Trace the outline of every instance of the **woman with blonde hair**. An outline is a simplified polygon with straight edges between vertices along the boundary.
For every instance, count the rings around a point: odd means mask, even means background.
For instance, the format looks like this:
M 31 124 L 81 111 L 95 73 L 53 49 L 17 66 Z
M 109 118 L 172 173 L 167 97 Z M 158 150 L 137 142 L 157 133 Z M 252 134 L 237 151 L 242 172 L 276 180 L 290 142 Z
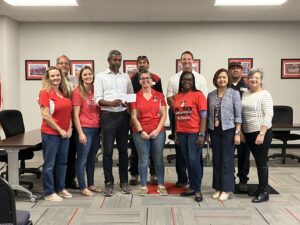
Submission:
M 47 70 L 44 79 L 43 77 L 42 87 L 39 94 L 39 102 L 43 121 L 41 126 L 42 144 L 44 162 L 43 169 L 43 185 L 45 197 L 45 200 L 52 201 L 62 201 L 62 198 L 71 198 L 72 196 L 65 188 L 65 178 L 66 174 L 69 139 L 72 133 L 71 120 L 72 104 L 66 86 L 66 84 L 62 78 L 61 70 L 51 65 Z M 53 172 L 55 172 L 56 182 L 55 180 L 56 186 L 54 189 L 54 176 Z
M 95 161 L 97 152 L 100 146 L 100 110 L 99 106 L 95 103 L 94 98 L 94 75 L 92 69 L 88 66 L 84 66 L 80 71 L 78 79 L 79 86 L 75 88 L 72 94 L 73 110 L 73 119 L 77 132 L 75 137 L 76 145 L 77 158 L 75 164 L 75 170 L 78 180 L 80 191 L 81 194 L 85 196 L 93 196 L 95 192 L 102 192 L 102 190 L 94 186 L 94 179 Z M 84 167 L 86 167 L 87 179 L 87 185 L 86 185 L 84 173 Z

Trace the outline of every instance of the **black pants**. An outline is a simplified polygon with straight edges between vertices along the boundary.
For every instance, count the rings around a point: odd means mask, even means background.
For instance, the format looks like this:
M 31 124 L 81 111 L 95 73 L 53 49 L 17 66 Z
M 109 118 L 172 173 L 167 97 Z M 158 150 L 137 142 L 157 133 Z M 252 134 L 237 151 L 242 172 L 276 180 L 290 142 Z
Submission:
M 132 136 L 129 141 L 130 141 L 131 153 L 129 158 L 130 162 L 130 164 L 129 171 L 132 176 L 138 175 L 139 174 L 138 165 L 138 155 L 137 150 L 134 143 Z M 156 176 L 155 167 L 154 168 L 154 163 L 151 153 L 150 155 L 150 161 L 149 168 L 151 177 L 152 176 Z
M 238 171 L 237 175 L 239 178 L 240 182 L 245 184 L 247 183 L 249 179 L 248 177 L 250 166 L 250 150 L 247 144 L 243 142 L 241 142 L 239 146 L 238 144 L 236 147 L 237 148 L 238 166 Z
M 234 192 L 235 189 L 234 178 L 234 129 L 231 129 L 223 131 L 221 126 L 216 128 L 212 132 L 212 130 L 209 131 L 211 140 L 211 144 L 213 155 L 213 181 L 212 186 L 215 190 L 229 192 Z
M 77 131 L 76 132 L 75 126 L 73 127 L 72 136 L 70 137 L 69 144 L 68 156 L 67 165 L 66 177 L 65 182 L 66 186 L 71 186 L 72 182 L 75 178 L 75 170 L 76 152 L 76 144 L 75 139 Z
M 113 154 L 114 142 L 116 140 L 117 147 L 119 155 L 119 171 L 120 183 L 128 183 L 128 153 L 127 149 L 129 129 L 129 115 L 127 111 L 119 112 L 115 112 L 101 111 L 101 123 L 103 139 L 103 167 L 105 179 L 105 184 L 110 183 L 114 184 L 114 178 L 112 172 L 112 158 Z
M 254 157 L 256 163 L 259 181 L 259 188 L 262 189 L 266 189 L 268 185 L 268 171 L 267 158 L 272 139 L 272 132 L 271 128 L 269 129 L 268 129 L 265 135 L 263 143 L 261 145 L 257 145 L 256 146 L 255 141 L 259 133 L 260 132 L 246 133 L 245 134 L 246 142 L 250 149 L 252 154 Z

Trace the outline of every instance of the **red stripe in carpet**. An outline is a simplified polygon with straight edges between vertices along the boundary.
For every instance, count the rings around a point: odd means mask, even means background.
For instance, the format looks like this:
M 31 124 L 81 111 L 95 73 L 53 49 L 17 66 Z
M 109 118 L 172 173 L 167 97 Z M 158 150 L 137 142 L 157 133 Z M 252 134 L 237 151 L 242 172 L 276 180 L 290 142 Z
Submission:
M 184 188 L 177 188 L 175 183 L 165 183 L 165 186 L 168 192 L 168 194 L 181 194 L 179 193 L 187 191 L 187 188 L 183 187 Z M 151 194 L 158 194 L 157 191 L 157 185 L 148 184 L 147 186 L 148 188 L 148 193 Z

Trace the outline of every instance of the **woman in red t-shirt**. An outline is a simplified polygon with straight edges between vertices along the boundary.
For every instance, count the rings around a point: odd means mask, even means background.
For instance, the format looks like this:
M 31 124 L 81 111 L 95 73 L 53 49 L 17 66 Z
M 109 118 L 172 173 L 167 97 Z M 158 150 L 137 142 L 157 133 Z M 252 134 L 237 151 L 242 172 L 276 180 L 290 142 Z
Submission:
M 67 157 L 68 153 L 69 139 L 72 133 L 71 120 L 72 104 L 67 90 L 65 81 L 62 78 L 61 70 L 56 67 L 51 66 L 46 72 L 42 84 L 42 88 L 39 95 L 39 101 L 42 117 L 43 119 L 41 128 L 43 155 L 44 160 L 43 171 L 43 185 L 45 196 L 45 200 L 54 201 L 63 201 L 62 197 L 67 198 L 71 198 L 72 196 L 65 188 L 65 180 L 67 165 Z M 55 174 L 55 180 L 56 186 L 54 189 L 54 176 L 53 171 Z
M 102 190 L 94 186 L 94 179 L 95 161 L 97 152 L 100 147 L 100 110 L 99 106 L 95 103 L 94 98 L 94 88 L 93 84 L 94 80 L 94 75 L 92 69 L 88 66 L 84 66 L 80 71 L 78 79 L 79 86 L 74 89 L 72 93 L 73 113 L 73 119 L 77 132 L 75 137 L 76 145 L 77 158 L 75 164 L 75 169 L 78 180 L 80 191 L 81 194 L 87 196 L 93 196 L 95 192 L 102 192 Z M 84 168 L 86 165 L 87 181 L 87 186 L 85 181 Z
M 201 91 L 198 91 L 195 86 L 195 78 L 192 72 L 186 71 L 181 74 L 179 82 L 179 91 L 174 98 L 174 110 L 176 118 L 176 141 L 178 141 L 185 160 L 187 165 L 190 179 L 190 190 L 180 194 L 184 196 L 195 194 L 195 201 L 199 202 L 202 201 L 201 184 L 203 175 L 202 152 L 202 146 L 204 143 L 204 139 L 206 128 L 207 103 L 206 98 Z
M 164 185 L 164 173 L 163 152 L 166 136 L 164 125 L 166 118 L 166 103 L 163 94 L 152 89 L 152 78 L 151 73 L 144 69 L 139 75 L 139 80 L 141 84 L 142 88 L 136 95 L 136 102 L 131 104 L 131 117 L 133 125 L 133 137 L 134 143 L 137 149 L 139 161 L 139 169 L 141 182 L 141 186 L 139 195 L 146 196 L 148 192 L 147 185 L 147 170 L 150 152 L 151 152 L 158 180 L 158 185 L 157 192 L 161 195 L 168 195 L 167 191 Z

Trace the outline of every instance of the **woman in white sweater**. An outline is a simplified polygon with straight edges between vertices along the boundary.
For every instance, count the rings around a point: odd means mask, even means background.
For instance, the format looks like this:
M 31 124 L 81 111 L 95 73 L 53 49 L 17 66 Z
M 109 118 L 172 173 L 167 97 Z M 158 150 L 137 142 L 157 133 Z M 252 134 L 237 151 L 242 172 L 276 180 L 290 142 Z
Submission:
M 252 69 L 248 75 L 248 83 L 249 91 L 244 93 L 242 99 L 243 130 L 242 141 L 246 141 L 254 157 L 256 163 L 258 175 L 259 183 L 259 187 L 256 193 L 254 193 L 255 198 L 251 199 L 253 203 L 257 203 L 267 201 L 269 200 L 268 187 L 268 169 L 267 160 L 268 152 L 272 139 L 272 132 L 273 102 L 272 98 L 269 92 L 263 89 L 262 85 L 263 73 L 260 69 Z

